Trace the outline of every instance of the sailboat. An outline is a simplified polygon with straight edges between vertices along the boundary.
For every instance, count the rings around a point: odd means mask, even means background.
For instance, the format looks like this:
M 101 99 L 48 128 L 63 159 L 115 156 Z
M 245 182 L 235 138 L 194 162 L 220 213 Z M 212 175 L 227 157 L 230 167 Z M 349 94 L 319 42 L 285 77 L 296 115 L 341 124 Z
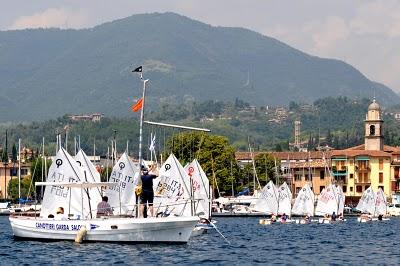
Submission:
M 102 186 L 117 187 L 116 191 L 121 192 L 121 182 L 87 182 L 81 177 L 85 176 L 83 168 L 62 148 L 60 148 L 49 170 L 47 182 L 37 182 L 36 185 L 42 185 L 46 186 L 40 217 L 34 217 L 14 216 L 9 218 L 14 236 L 24 238 L 62 240 L 73 240 L 81 233 L 86 241 L 137 242 L 162 242 L 183 243 L 187 242 L 195 225 L 198 221 L 198 217 L 175 217 L 151 218 L 130 218 L 115 216 L 95 218 L 89 199 L 91 195 L 97 193 L 97 188 Z M 63 207 L 67 212 L 65 216 L 58 219 L 52 218 L 57 207 Z
M 328 217 L 334 213 L 335 213 L 336 216 L 338 213 L 338 205 L 339 207 L 337 188 L 335 185 L 331 184 L 328 187 L 323 189 L 319 195 L 317 205 L 315 210 L 315 214 L 320 216 L 324 216 L 324 218 L 320 218 L 318 223 L 330 223 L 333 221 Z
M 259 197 L 256 201 L 253 207 L 253 210 L 259 212 L 269 215 L 275 216 L 278 212 L 278 190 L 274 184 L 273 181 L 269 181 L 266 186 L 262 189 Z M 274 222 L 274 220 L 272 219 L 260 219 L 259 223 L 262 224 L 270 224 Z
M 278 210 L 277 214 L 281 216 L 279 220 L 282 223 L 292 222 L 292 220 L 290 220 L 292 207 L 291 204 L 292 194 L 286 182 L 284 182 L 278 189 Z M 289 217 L 289 219 L 286 218 Z
M 136 201 L 134 191 L 139 181 L 139 165 L 132 162 L 126 152 L 124 152 L 114 166 L 111 174 L 108 181 L 118 183 L 118 186 L 108 186 L 105 191 L 105 194 L 108 198 L 108 202 L 110 206 L 114 208 L 114 214 L 125 215 L 132 215 Z
M 190 185 L 190 179 L 183 167 L 178 160 L 172 153 L 160 168 L 159 175 L 153 182 L 154 194 L 154 207 L 158 216 L 170 216 L 171 214 L 174 216 L 190 216 L 194 215 L 194 207 L 192 200 Z
M 357 218 L 357 222 L 366 222 L 375 221 L 379 219 L 377 217 L 381 216 L 382 220 L 390 220 L 387 218 L 383 218 L 387 213 L 387 209 L 386 198 L 382 190 L 379 188 L 376 194 L 370 186 L 367 190 L 365 190 L 356 208 L 358 210 L 362 212 L 361 216 Z
M 292 214 L 305 216 L 309 218 L 308 219 L 304 219 L 296 220 L 296 223 L 304 224 L 309 223 L 312 216 L 314 216 L 314 208 L 315 196 L 313 192 L 308 184 L 307 184 L 303 186 L 303 187 L 299 192 L 297 196 L 294 204 L 292 210 Z
M 192 193 L 194 205 L 194 214 L 200 216 L 200 222 L 196 226 L 192 235 L 201 234 L 207 232 L 207 230 L 215 228 L 211 219 L 211 195 L 209 179 L 204 172 L 199 162 L 195 158 L 191 163 L 185 166 L 187 173 L 190 178 L 192 186 Z

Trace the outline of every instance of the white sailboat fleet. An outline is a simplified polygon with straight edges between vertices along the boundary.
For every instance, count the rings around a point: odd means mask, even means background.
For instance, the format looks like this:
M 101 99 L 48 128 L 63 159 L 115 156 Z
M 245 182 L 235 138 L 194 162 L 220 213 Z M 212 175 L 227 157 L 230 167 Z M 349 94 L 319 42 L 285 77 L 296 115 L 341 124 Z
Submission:
M 317 221 L 321 223 L 330 223 L 334 221 L 344 221 L 343 216 L 345 197 L 343 192 L 340 186 L 336 186 L 332 184 L 322 191 L 318 198 L 318 202 L 316 208 L 314 208 L 315 198 L 313 191 L 307 183 L 299 192 L 292 207 L 291 204 L 292 195 L 289 188 L 285 182 L 278 189 L 271 180 L 263 189 L 259 198 L 254 205 L 253 210 L 267 215 L 271 215 L 272 219 L 260 219 L 260 224 L 271 224 L 277 221 L 277 222 L 286 223 L 295 221 L 296 223 L 305 224 L 311 222 L 311 217 L 316 216 L 325 216 Z M 303 219 L 293 220 L 290 218 L 292 214 L 306 217 Z M 329 216 L 333 214 L 339 218 Z M 280 219 L 276 219 L 276 216 L 280 216 Z
M 379 188 L 376 194 L 370 186 L 367 190 L 365 190 L 356 208 L 357 209 L 362 212 L 361 216 L 357 218 L 357 221 L 365 223 L 366 222 L 381 220 L 389 220 L 389 218 L 386 218 L 387 214 L 387 207 L 386 198 L 381 188 Z
M 99 182 L 99 176 L 93 171 L 94 167 L 81 150 L 75 159 L 65 150 L 57 145 L 58 151 L 51 165 L 46 182 L 36 182 L 36 185 L 46 186 L 42 204 L 42 208 L 39 217 L 10 216 L 9 220 L 14 236 L 23 238 L 61 240 L 92 241 L 133 242 L 161 242 L 184 243 L 188 241 L 195 226 L 199 222 L 199 217 L 194 215 L 180 216 L 171 215 L 159 217 L 143 218 L 136 218 L 128 214 L 133 210 L 135 203 L 134 187 L 140 182 L 139 167 L 131 162 L 127 154 L 123 154 L 113 169 L 109 182 Z M 178 180 L 167 171 L 168 166 L 164 164 L 165 171 L 156 184 L 160 184 L 157 194 L 167 201 L 159 206 L 178 213 L 179 207 L 171 207 L 166 204 L 175 204 L 180 200 L 187 200 L 191 206 L 191 199 L 187 185 L 183 182 L 176 184 Z M 105 192 L 116 215 L 96 218 L 96 205 L 100 202 L 101 188 L 105 188 Z M 142 165 L 142 131 L 144 116 L 144 102 L 147 79 L 142 78 L 142 67 L 138 67 L 132 72 L 140 72 L 140 77 L 143 84 L 143 103 L 140 120 L 139 155 L 139 165 Z M 180 172 L 185 173 L 182 167 L 177 166 Z M 180 214 L 185 211 L 184 207 Z
M 199 221 L 197 216 L 173 216 L 157 218 L 139 218 L 114 216 L 95 218 L 96 206 L 98 202 L 94 202 L 100 186 L 107 187 L 106 194 L 109 193 L 110 199 L 113 197 L 110 188 L 121 193 L 127 191 L 126 182 L 130 176 L 120 175 L 119 179 L 114 182 L 91 182 L 84 180 L 85 174 L 83 169 L 62 147 L 54 159 L 53 163 L 49 170 L 48 180 L 37 184 L 46 186 L 40 217 L 13 216 L 9 218 L 12 229 L 15 236 L 25 238 L 43 239 L 74 240 L 79 232 L 84 232 L 86 241 L 146 242 L 187 242 L 195 225 Z M 60 207 L 67 211 L 64 217 L 57 217 L 54 211 Z M 123 213 L 128 209 L 122 208 L 121 200 L 119 208 L 114 208 L 117 214 Z

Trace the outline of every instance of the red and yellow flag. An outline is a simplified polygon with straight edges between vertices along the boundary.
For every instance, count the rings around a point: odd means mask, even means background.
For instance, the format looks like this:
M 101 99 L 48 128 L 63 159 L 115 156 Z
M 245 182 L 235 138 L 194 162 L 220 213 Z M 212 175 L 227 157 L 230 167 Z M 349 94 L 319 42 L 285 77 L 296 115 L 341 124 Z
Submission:
M 132 111 L 135 112 L 136 112 L 142 109 L 143 103 L 143 98 L 139 99 L 133 106 L 132 104 Z

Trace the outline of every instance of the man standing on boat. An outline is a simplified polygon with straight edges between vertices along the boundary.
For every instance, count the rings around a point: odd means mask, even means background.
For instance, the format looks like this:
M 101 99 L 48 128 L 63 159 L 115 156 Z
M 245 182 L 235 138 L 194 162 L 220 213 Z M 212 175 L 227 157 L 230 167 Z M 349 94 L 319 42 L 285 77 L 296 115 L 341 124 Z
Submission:
M 158 174 L 156 171 L 156 166 L 154 163 L 151 168 L 151 173 L 149 173 L 149 171 L 146 167 L 142 166 L 142 173 L 141 177 L 142 185 L 142 192 L 140 196 L 141 203 L 140 212 L 141 213 L 142 213 L 144 218 L 147 218 L 147 208 L 145 212 L 145 205 L 148 204 L 152 218 L 154 215 L 153 202 L 154 198 L 153 183 L 153 179 L 157 178 Z

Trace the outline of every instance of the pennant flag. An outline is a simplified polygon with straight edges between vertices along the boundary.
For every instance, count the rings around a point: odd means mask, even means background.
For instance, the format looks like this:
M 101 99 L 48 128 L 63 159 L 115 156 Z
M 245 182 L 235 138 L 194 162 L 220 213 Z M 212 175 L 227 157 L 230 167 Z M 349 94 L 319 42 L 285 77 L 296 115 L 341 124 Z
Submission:
M 151 137 L 151 142 L 149 148 L 149 150 L 153 152 L 154 150 L 155 152 L 155 146 L 156 142 L 155 144 L 156 139 L 156 135 L 154 133 L 154 136 L 151 132 L 151 136 L 150 139 Z
M 142 72 L 142 66 L 138 66 L 140 67 L 135 68 L 132 72 Z
M 132 111 L 134 112 L 138 112 L 137 111 L 141 110 L 141 109 L 143 105 L 143 98 L 139 99 L 132 107 Z

